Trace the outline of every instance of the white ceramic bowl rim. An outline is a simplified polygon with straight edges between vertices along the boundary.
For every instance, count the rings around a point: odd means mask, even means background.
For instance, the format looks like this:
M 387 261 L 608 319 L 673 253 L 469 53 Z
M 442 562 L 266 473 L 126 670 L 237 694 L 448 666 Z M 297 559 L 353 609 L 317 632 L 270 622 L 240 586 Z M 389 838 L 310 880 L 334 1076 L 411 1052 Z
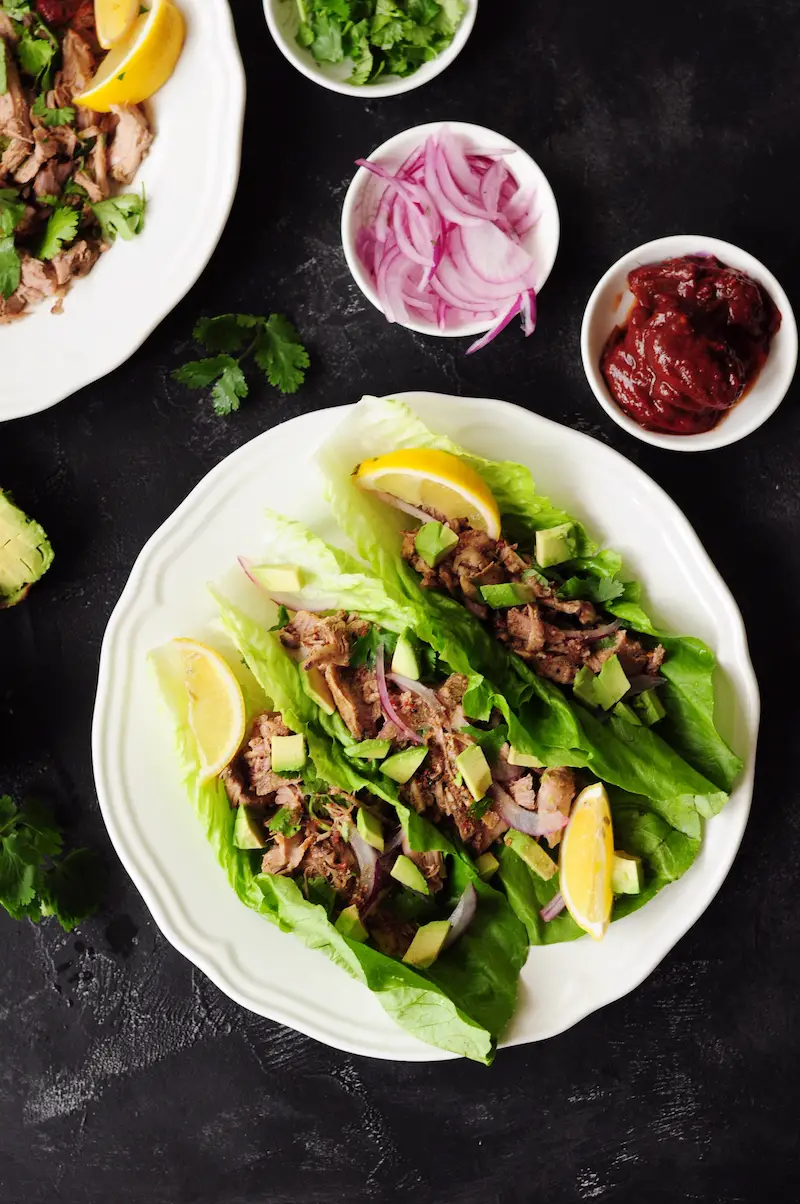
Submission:
M 787 393 L 795 373 L 798 356 L 798 332 L 793 310 L 786 293 L 773 273 L 751 254 L 733 244 L 710 236 L 678 234 L 664 237 L 642 244 L 625 254 L 607 270 L 594 289 L 586 306 L 581 329 L 581 354 L 587 379 L 597 400 L 609 416 L 623 429 L 642 441 L 667 449 L 688 452 L 712 450 L 734 443 L 754 431 L 774 413 Z M 781 327 L 773 339 L 768 358 L 758 378 L 744 396 L 711 431 L 694 435 L 671 435 L 645 430 L 619 408 L 609 393 L 600 369 L 601 350 L 613 328 L 623 320 L 633 299 L 626 286 L 628 274 L 634 267 L 672 257 L 705 252 L 714 255 L 723 262 L 748 274 L 765 288 L 781 313 Z
M 408 77 L 387 77 L 385 82 L 368 85 L 356 85 L 346 82 L 351 69 L 348 59 L 344 64 L 321 65 L 317 63 L 309 51 L 298 45 L 295 38 L 298 22 L 294 0 L 263 0 L 264 13 L 269 30 L 279 50 L 290 63 L 307 78 L 327 89 L 343 95 L 354 96 L 366 101 L 398 95 L 414 90 L 431 81 L 447 69 L 458 56 L 472 33 L 477 13 L 478 0 L 465 0 L 466 11 L 451 43 L 434 59 L 424 64 Z
M 516 176 L 522 188 L 530 188 L 534 194 L 534 205 L 538 211 L 536 223 L 522 240 L 538 265 L 537 293 L 541 291 L 551 272 L 557 255 L 560 238 L 560 219 L 557 203 L 551 185 L 541 168 L 527 152 L 511 139 L 485 127 L 460 121 L 435 121 L 405 130 L 389 139 L 367 156 L 370 162 L 388 162 L 390 166 L 403 161 L 416 145 L 421 145 L 429 136 L 445 126 L 473 146 L 481 148 L 505 148 L 513 151 L 503 159 Z M 382 192 L 382 184 L 362 166 L 356 172 L 346 194 L 342 210 L 341 233 L 343 249 L 348 266 L 359 288 L 376 309 L 383 311 L 376 289 L 356 250 L 359 208 L 370 187 L 376 196 Z M 457 328 L 441 331 L 435 323 L 416 322 L 398 323 L 405 329 L 439 338 L 460 338 L 477 336 L 491 329 L 491 323 L 474 321 Z

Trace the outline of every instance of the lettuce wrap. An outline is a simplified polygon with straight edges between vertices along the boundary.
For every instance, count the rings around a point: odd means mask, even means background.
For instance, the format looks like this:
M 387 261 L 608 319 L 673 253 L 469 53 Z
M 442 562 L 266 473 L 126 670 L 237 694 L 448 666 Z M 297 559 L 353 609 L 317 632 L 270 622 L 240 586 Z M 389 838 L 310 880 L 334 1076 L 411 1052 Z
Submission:
M 545 764 L 584 767 L 628 794 L 652 800 L 680 800 L 707 818 L 722 809 L 742 764 L 716 731 L 713 715 L 714 654 L 699 640 L 657 633 L 641 606 L 638 584 L 620 581 L 621 558 L 613 552 L 599 551 L 581 524 L 546 498 L 537 495 L 529 469 L 518 463 L 486 461 L 429 430 L 407 405 L 394 400 L 365 398 L 347 417 L 317 456 L 327 482 L 327 496 L 338 524 L 382 580 L 395 605 L 414 611 L 414 629 L 440 653 L 456 642 L 475 673 L 483 675 L 514 710 L 530 736 L 535 753 Z M 667 713 L 658 730 L 610 715 L 599 718 L 561 686 L 535 673 L 529 664 L 499 641 L 459 600 L 435 589 L 421 589 L 419 574 L 402 558 L 402 532 L 410 525 L 407 516 L 352 483 L 352 472 L 362 460 L 403 448 L 436 448 L 460 457 L 483 478 L 499 505 L 506 539 L 531 542 L 535 532 L 571 523 L 574 559 L 562 569 L 572 590 L 591 589 L 627 630 L 659 638 L 668 652 L 661 671 L 666 682 L 660 693 Z
M 312 732 L 320 727 L 338 746 L 336 771 L 353 791 L 366 776 L 372 791 L 393 804 L 415 848 L 445 848 L 438 830 L 401 801 L 396 785 L 377 771 L 365 771 L 365 763 L 350 760 L 355 741 L 338 713 L 328 716 L 302 687 L 303 670 L 281 645 L 281 631 L 290 618 L 287 611 L 273 627 L 276 606 L 239 573 L 227 589 L 237 597 L 238 607 L 217 594 L 225 629 L 262 683 L 283 683 L 282 705 L 286 714 Z M 420 611 L 402 600 L 393 602 L 383 582 L 349 553 L 328 544 L 303 525 L 270 511 L 266 513 L 264 551 L 266 562 L 296 569 L 302 585 L 286 603 L 295 610 L 304 606 L 358 614 L 378 626 L 380 639 L 414 630 Z M 612 918 L 619 919 L 644 905 L 664 886 L 680 877 L 690 867 L 700 847 L 701 817 L 697 796 L 686 793 L 661 801 L 609 787 L 617 846 L 642 859 L 646 884 L 638 894 L 616 898 Z M 582 936 L 582 929 L 565 913 L 546 923 L 539 913 L 560 889 L 558 875 L 545 882 L 512 849 L 497 841 L 491 848 L 499 860 L 499 879 L 517 916 L 524 922 L 531 944 L 554 943 Z M 512 720 L 485 733 L 497 751 L 496 735 L 525 747 L 527 734 L 502 697 L 478 674 L 472 674 L 462 646 L 444 630 L 439 635 L 439 668 L 446 673 L 446 659 L 452 656 L 471 684 L 464 700 L 472 734 L 479 734 L 472 721 L 488 720 L 493 709 Z M 526 745 L 541 746 L 535 735 Z M 587 713 L 587 724 L 598 723 Z
M 198 752 L 188 720 L 186 692 L 177 686 L 163 654 L 152 657 L 160 691 L 170 714 L 184 786 L 227 879 L 243 903 L 326 956 L 377 995 L 380 1004 L 396 1023 L 424 1042 L 489 1065 L 498 1039 L 512 1016 L 516 1002 L 518 976 L 529 949 L 525 929 L 502 894 L 481 881 L 471 863 L 426 821 L 396 804 L 409 849 L 419 851 L 439 850 L 447 862 L 447 880 L 437 904 L 439 913 L 451 911 L 469 883 L 479 896 L 474 921 L 462 936 L 427 970 L 418 970 L 364 942 L 346 936 L 334 924 L 330 905 L 304 893 L 293 877 L 259 872 L 261 854 L 234 847 L 234 833 L 237 811 L 231 808 L 222 779 L 202 782 Z M 244 689 L 249 717 L 277 709 L 288 729 L 305 734 L 309 754 L 303 790 L 375 791 L 375 783 L 358 771 L 318 723 L 318 717 L 299 680 L 297 667 L 285 655 L 274 635 L 217 593 L 223 624 L 236 642 L 252 672 L 228 658 Z

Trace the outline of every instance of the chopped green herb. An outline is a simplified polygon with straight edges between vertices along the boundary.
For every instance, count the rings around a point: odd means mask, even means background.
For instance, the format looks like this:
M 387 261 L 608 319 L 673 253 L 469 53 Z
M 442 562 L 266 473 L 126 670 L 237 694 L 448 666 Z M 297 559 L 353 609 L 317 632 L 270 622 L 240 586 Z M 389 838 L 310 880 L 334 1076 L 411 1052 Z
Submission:
M 460 728 L 461 731 L 471 736 L 484 752 L 488 761 L 493 764 L 497 759 L 501 747 L 508 742 L 508 728 L 506 724 L 499 724 L 496 728 L 483 729 L 470 725 Z
M 385 658 L 387 665 L 390 661 L 396 647 L 398 638 L 397 634 L 385 630 L 374 624 L 370 624 L 368 632 L 363 636 L 357 637 L 353 643 L 350 660 L 351 668 L 365 665 L 370 668 L 374 666 L 378 647 L 383 643 L 385 650 Z
M 574 599 L 587 600 L 597 605 L 602 605 L 620 598 L 625 592 L 625 584 L 609 576 L 600 578 L 588 576 L 584 577 L 572 576 L 558 590 L 559 597 L 565 599 Z
M 470 816 L 476 820 L 480 820 L 492 804 L 492 799 L 488 796 L 483 798 L 470 804 L 469 809 Z
M 130 240 L 141 232 L 144 227 L 146 200 L 143 188 L 141 195 L 134 193 L 126 193 L 111 197 L 91 205 L 92 212 L 100 225 L 104 240 L 108 242 L 114 242 L 118 234 L 125 240 Z
M 45 260 L 50 260 L 63 249 L 64 244 L 71 242 L 76 235 L 80 216 L 78 211 L 69 207 L 61 206 L 55 209 L 48 220 L 43 239 L 38 252 L 38 258 Z
M 21 277 L 21 265 L 19 256 L 16 250 L 13 236 L 0 237 L 0 295 L 6 298 L 10 297 L 16 290 L 19 285 Z
M 195 327 L 194 338 L 209 351 L 220 353 L 208 359 L 190 362 L 173 372 L 173 379 L 192 388 L 203 388 L 216 381 L 211 396 L 217 413 L 228 414 L 239 408 L 239 401 L 247 396 L 249 390 L 239 364 L 251 354 L 272 385 L 283 393 L 294 393 L 303 382 L 310 359 L 294 327 L 281 315 L 273 314 L 268 318 L 242 314 L 228 314 L 213 318 L 201 319 Z
M 284 806 L 279 809 L 269 821 L 267 825 L 270 831 L 284 836 L 288 838 L 296 834 L 300 829 L 300 823 L 295 820 L 296 812 L 289 808 Z
M 46 94 L 42 92 L 31 107 L 31 113 L 38 118 L 45 127 L 55 127 L 73 124 L 75 118 L 75 108 L 70 106 L 59 108 L 52 108 L 47 105 Z
M 276 622 L 269 630 L 272 631 L 281 630 L 288 625 L 290 618 L 288 609 L 282 604 L 278 607 L 278 612 Z
M 0 236 L 4 237 L 13 234 L 16 228 L 23 219 L 26 207 L 24 201 L 20 200 L 17 190 L 10 188 L 0 189 Z

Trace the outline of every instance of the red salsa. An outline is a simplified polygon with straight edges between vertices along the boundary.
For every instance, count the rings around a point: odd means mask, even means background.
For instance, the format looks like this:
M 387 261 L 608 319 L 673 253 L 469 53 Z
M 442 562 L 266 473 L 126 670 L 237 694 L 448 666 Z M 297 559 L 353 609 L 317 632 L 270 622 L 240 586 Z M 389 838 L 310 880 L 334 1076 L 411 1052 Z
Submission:
M 781 323 L 781 314 L 766 291 L 746 273 L 730 268 L 711 255 L 690 255 L 636 268 L 628 275 L 628 285 L 636 300 L 624 325 L 614 329 L 602 353 L 601 369 L 610 393 L 620 408 L 645 429 L 670 434 L 694 434 L 711 430 L 754 382 L 769 353 L 770 344 Z

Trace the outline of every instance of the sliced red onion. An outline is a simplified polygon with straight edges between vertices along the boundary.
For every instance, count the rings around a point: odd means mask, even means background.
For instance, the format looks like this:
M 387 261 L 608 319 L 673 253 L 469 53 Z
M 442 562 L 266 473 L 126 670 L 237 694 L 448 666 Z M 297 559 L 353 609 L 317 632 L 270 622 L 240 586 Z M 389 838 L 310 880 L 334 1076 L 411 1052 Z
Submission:
M 432 517 L 429 513 L 422 509 L 405 502 L 392 495 L 379 491 L 374 491 L 374 496 L 380 499 L 384 502 L 418 519 L 424 523 L 428 523 L 432 521 Z
M 370 274 L 387 320 L 408 324 L 425 321 L 446 332 L 475 321 L 489 325 L 489 333 L 470 347 L 470 354 L 489 344 L 519 312 L 525 336 L 535 332 L 535 266 L 521 243 L 523 222 L 531 222 L 532 199 L 524 193 L 502 158 L 511 148 L 468 153 L 454 133 L 445 127 L 412 152 L 397 171 L 363 159 L 357 162 L 385 185 L 372 223 L 357 234 L 356 251 Z
M 439 711 L 443 710 L 443 706 L 433 690 L 427 687 L 420 682 L 392 672 L 388 675 L 388 679 L 398 686 L 402 690 L 411 692 L 423 699 L 433 708 Z
M 401 825 L 390 839 L 385 844 L 385 853 L 388 854 L 403 845 L 404 852 L 406 843 L 404 830 Z
M 566 905 L 565 900 L 559 891 L 540 911 L 540 917 L 545 922 L 550 922 L 565 909 Z
M 659 688 L 665 684 L 666 679 L 659 676 L 643 675 L 639 675 L 631 678 L 629 682 L 629 689 L 624 697 L 626 698 L 635 696 L 654 688 Z
M 592 642 L 605 638 L 618 630 L 621 624 L 620 619 L 591 629 L 577 629 L 573 632 L 569 635 Z
M 424 743 L 423 739 L 404 722 L 392 705 L 388 690 L 385 669 L 385 649 L 382 642 L 378 648 L 375 664 L 376 679 L 381 707 L 387 718 L 410 740 L 414 743 L 420 745 Z
M 563 829 L 568 823 L 568 817 L 559 812 L 547 813 L 533 812 L 516 804 L 508 793 L 500 787 L 494 786 L 492 790 L 498 812 L 510 827 L 533 837 L 550 835 Z
M 362 895 L 360 906 L 361 911 L 370 906 L 379 890 L 383 876 L 383 871 L 380 865 L 378 851 L 366 842 L 356 828 L 355 824 L 350 825 L 349 842 L 358 860 Z
M 477 892 L 473 884 L 469 883 L 465 889 L 458 903 L 449 918 L 450 931 L 445 939 L 443 948 L 448 948 L 462 936 L 474 919 L 476 913 L 478 900 Z

